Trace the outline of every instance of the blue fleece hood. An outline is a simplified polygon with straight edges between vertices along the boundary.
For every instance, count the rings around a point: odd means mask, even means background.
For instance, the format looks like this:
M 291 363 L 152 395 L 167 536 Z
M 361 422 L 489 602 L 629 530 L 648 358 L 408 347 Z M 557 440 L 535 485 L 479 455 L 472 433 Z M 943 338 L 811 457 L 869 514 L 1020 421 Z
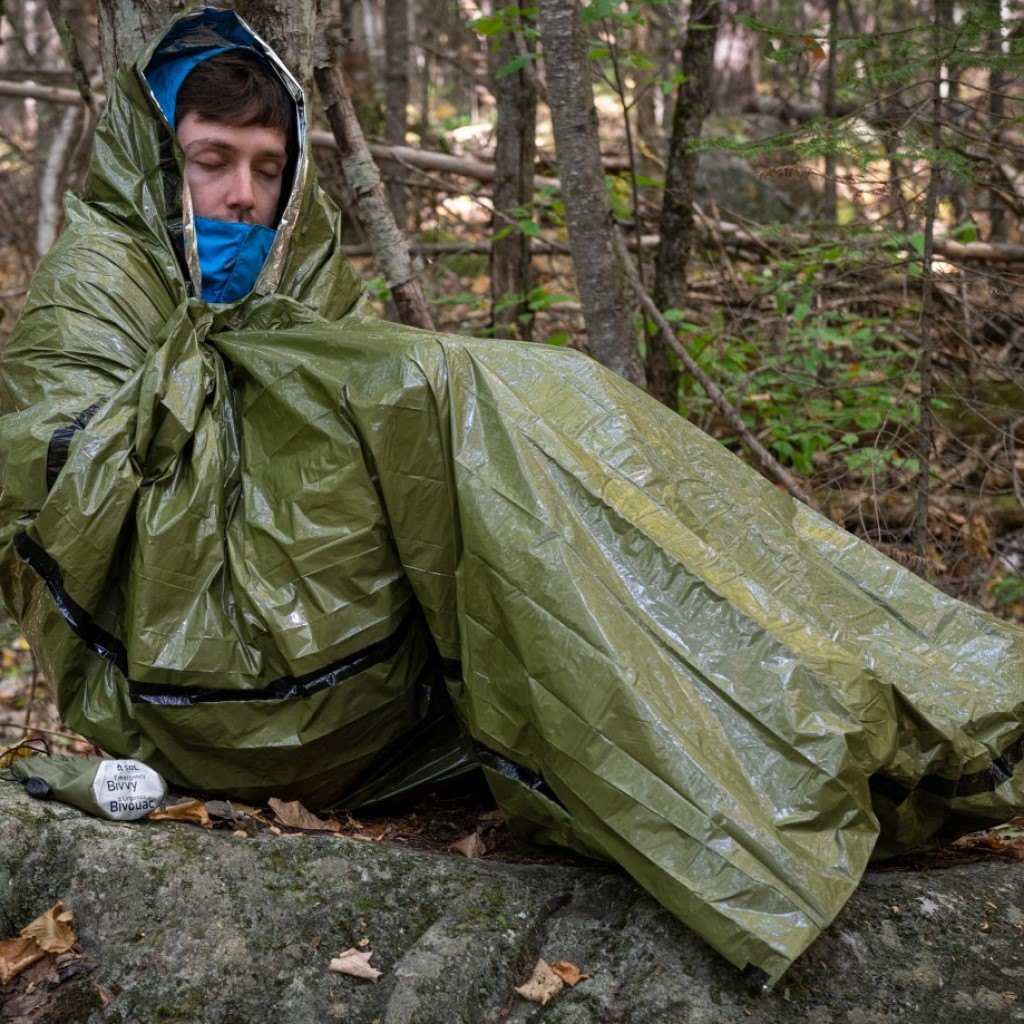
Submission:
M 194 227 L 201 278 L 201 296 L 204 301 L 212 303 L 230 303 L 241 299 L 252 290 L 274 242 L 276 230 L 260 225 L 221 221 L 195 216 Z M 188 23 L 178 23 L 167 33 L 145 71 L 145 78 L 170 127 L 176 129 L 176 99 L 181 86 L 189 74 L 201 61 L 232 49 L 244 49 L 261 56 L 253 38 L 232 12 L 209 10 L 204 12 L 203 27 L 210 30 L 197 40 L 194 28 L 187 35 L 183 28 Z

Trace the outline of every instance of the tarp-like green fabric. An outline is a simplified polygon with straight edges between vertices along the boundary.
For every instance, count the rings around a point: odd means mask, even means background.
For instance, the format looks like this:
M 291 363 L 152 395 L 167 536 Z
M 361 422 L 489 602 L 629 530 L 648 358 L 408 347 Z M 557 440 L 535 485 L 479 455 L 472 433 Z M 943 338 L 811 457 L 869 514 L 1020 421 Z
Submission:
M 274 794 L 325 807 L 423 765 L 388 763 L 419 742 L 427 759 L 449 741 L 438 725 L 448 700 L 479 754 L 496 797 L 521 835 L 614 860 L 732 962 L 776 979 L 842 907 L 874 851 L 887 854 L 1008 817 L 1023 801 L 1024 632 L 951 599 L 773 487 L 710 438 L 581 354 L 538 346 L 428 334 L 366 316 L 339 244 L 337 213 L 317 188 L 304 151 L 273 251 L 252 295 L 228 307 L 200 302 L 188 211 L 181 212 L 180 158 L 141 81 L 148 52 L 119 75 L 101 126 L 86 200 L 69 202 L 69 228 L 40 268 L 20 323 L 2 354 L 2 591 L 56 688 L 64 721 L 111 753 L 140 758 L 178 785 L 246 797 Z

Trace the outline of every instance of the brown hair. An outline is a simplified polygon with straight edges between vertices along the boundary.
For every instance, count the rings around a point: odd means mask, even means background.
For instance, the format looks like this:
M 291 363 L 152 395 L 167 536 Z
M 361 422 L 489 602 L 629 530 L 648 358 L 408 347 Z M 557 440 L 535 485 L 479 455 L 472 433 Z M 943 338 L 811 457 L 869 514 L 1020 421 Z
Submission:
M 293 117 L 293 102 L 283 84 L 272 69 L 251 50 L 232 49 L 202 60 L 185 78 L 177 94 L 175 105 L 175 121 L 179 124 L 186 114 L 194 111 L 201 120 L 214 121 L 234 127 L 262 126 L 281 129 L 290 139 Z

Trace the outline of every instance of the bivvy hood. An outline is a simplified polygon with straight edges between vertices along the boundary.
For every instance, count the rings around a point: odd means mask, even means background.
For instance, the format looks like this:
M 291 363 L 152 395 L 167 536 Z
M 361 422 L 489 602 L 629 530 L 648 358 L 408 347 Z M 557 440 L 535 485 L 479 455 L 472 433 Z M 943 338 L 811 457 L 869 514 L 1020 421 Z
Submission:
M 1024 631 L 951 599 L 771 485 L 710 438 L 582 354 L 535 345 L 429 334 L 369 317 L 354 305 L 359 288 L 339 248 L 337 213 L 314 184 L 304 137 L 293 190 L 269 258 L 251 294 L 228 306 L 199 301 L 189 211 L 181 209 L 180 154 L 142 82 L 147 52 L 112 85 L 85 202 L 69 201 L 69 228 L 42 265 L 2 362 L 2 591 L 56 689 L 63 720 L 112 754 L 137 757 L 177 785 L 249 799 L 273 794 L 319 806 L 349 803 L 452 769 L 451 722 L 462 723 L 502 809 L 520 835 L 615 861 L 733 963 L 772 983 L 843 906 L 873 853 L 890 854 L 1009 817 L 1023 801 Z M 203 11 L 180 19 L 170 31 L 214 30 Z

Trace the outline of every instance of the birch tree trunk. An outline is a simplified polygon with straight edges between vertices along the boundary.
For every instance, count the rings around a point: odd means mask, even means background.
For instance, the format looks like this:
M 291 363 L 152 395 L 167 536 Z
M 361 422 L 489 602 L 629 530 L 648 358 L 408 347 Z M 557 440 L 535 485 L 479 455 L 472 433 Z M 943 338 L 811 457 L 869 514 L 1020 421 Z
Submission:
M 547 90 L 571 251 L 587 329 L 590 355 L 636 385 L 645 386 L 645 375 L 637 350 L 633 318 L 634 303 L 615 243 L 616 228 L 608 201 L 598 139 L 598 126 L 587 56 L 588 47 L 578 4 L 573 0 L 540 0 L 538 7 L 539 24 L 545 60 Z
M 492 323 L 498 336 L 531 339 L 532 323 L 518 319 L 529 312 L 527 296 L 531 288 L 531 245 L 529 236 L 516 228 L 508 232 L 509 222 L 499 214 L 510 215 L 515 209 L 529 204 L 533 200 L 537 98 L 532 64 L 518 71 L 498 76 L 498 72 L 525 49 L 527 44 L 520 32 L 509 29 L 502 33 L 493 61 L 497 115 L 495 162 L 494 202 L 496 235 L 492 248 L 491 275 Z M 516 302 L 502 302 L 503 297 L 514 294 L 522 297 Z
M 694 0 L 682 52 L 682 67 L 685 79 L 678 87 L 674 106 L 671 138 L 659 230 L 660 239 L 655 264 L 654 300 L 659 309 L 684 308 L 686 300 L 687 264 L 694 237 L 693 205 L 699 156 L 692 145 L 700 136 L 711 102 L 716 41 L 721 17 L 720 0 Z M 650 367 L 652 395 L 674 409 L 677 399 L 678 375 L 674 361 L 663 335 L 652 337 Z
M 368 236 L 375 260 L 390 289 L 392 299 L 403 323 L 429 330 L 434 329 L 432 318 L 405 239 L 388 207 L 380 174 L 369 151 L 341 70 L 336 59 L 318 57 L 315 69 L 315 80 L 323 101 L 327 117 L 339 149 L 345 178 L 354 195 L 360 221 Z

